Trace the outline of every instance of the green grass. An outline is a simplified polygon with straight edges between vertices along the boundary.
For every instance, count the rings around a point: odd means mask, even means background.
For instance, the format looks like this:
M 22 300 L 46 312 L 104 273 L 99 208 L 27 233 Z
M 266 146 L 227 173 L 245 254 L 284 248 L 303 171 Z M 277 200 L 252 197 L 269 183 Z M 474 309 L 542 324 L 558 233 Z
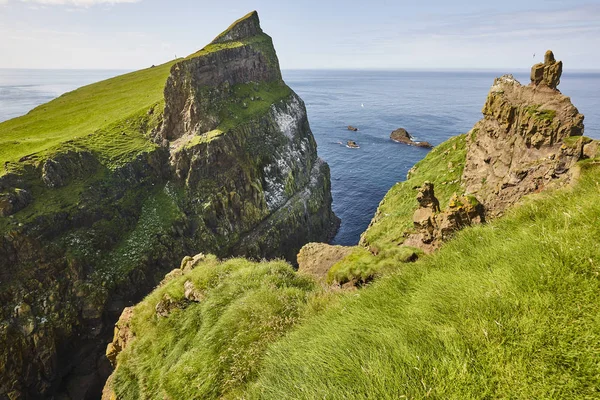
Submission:
M 113 387 L 120 399 L 156 398 L 189 399 L 211 399 L 235 397 L 255 375 L 263 352 L 267 345 L 280 337 L 297 322 L 316 286 L 314 280 L 297 275 L 287 263 L 281 261 L 254 263 L 241 258 L 219 263 L 212 255 L 202 264 L 184 276 L 176 279 L 156 290 L 141 303 L 135 307 L 132 328 L 137 337 L 120 356 Z M 167 294 L 180 305 L 167 318 L 156 316 L 155 305 Z M 204 300 L 198 303 L 189 302 L 184 299 L 184 284 L 189 279 L 204 296 Z
M 525 111 L 530 115 L 538 119 L 551 122 L 556 116 L 556 111 L 552 110 L 544 110 L 540 109 L 541 105 L 531 105 L 533 106 L 529 106 L 525 107 Z
M 221 111 L 220 116 L 222 121 L 218 128 L 220 131 L 228 131 L 236 126 L 249 121 L 258 115 L 262 115 L 266 114 L 271 106 L 279 101 L 288 97 L 291 93 L 291 89 L 282 82 L 265 82 L 261 83 L 256 83 L 238 84 L 233 87 L 233 94 Z
M 44 152 L 57 152 L 63 150 L 63 144 L 79 147 L 85 142 L 89 149 L 104 154 L 105 157 L 119 159 L 124 151 L 129 153 L 152 146 L 144 136 L 144 116 L 152 108 L 163 101 L 163 89 L 171 67 L 177 61 L 173 61 L 163 65 L 127 74 L 77 89 L 34 109 L 24 116 L 0 123 L 0 161 L 16 163 L 25 156 L 42 153 L 40 159 Z M 121 126 L 125 135 L 121 135 Z
M 463 230 L 437 253 L 410 264 L 356 293 L 348 295 L 336 305 L 305 323 L 269 348 L 259 370 L 257 379 L 243 398 L 278 399 L 403 399 L 431 398 L 446 399 L 590 399 L 600 397 L 600 249 L 597 242 L 600 235 L 600 167 L 587 162 L 576 187 L 533 197 L 493 223 Z

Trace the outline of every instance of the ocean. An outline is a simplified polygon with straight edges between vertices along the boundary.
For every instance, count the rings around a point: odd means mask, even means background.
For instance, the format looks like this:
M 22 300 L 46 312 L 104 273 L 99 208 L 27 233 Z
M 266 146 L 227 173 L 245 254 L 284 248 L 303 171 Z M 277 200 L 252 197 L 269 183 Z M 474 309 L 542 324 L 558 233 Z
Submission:
M 305 100 L 311 127 L 317 142 L 319 155 L 331 166 L 333 210 L 343 221 L 333 244 L 356 245 L 361 233 L 366 229 L 384 195 L 396 182 L 404 180 L 409 169 L 427 154 L 427 149 L 412 147 L 393 142 L 389 138 L 390 132 L 401 127 L 406 129 L 418 140 L 424 140 L 436 145 L 451 137 L 468 131 L 481 117 L 481 110 L 494 78 L 504 73 L 491 71 L 468 72 L 428 71 L 329 71 L 283 70 L 284 80 Z M 33 108 L 75 88 L 120 74 L 127 71 L 91 70 L 0 70 L 0 122 L 22 115 Z M 574 104 L 585 117 L 585 135 L 600 140 L 600 73 L 564 73 L 559 88 L 564 94 L 570 96 Z M 522 83 L 528 83 L 529 71 L 504 71 L 513 74 Z M 344 145 L 349 140 L 355 140 L 361 148 L 352 150 Z M 348 124 L 359 128 L 358 132 L 347 131 Z

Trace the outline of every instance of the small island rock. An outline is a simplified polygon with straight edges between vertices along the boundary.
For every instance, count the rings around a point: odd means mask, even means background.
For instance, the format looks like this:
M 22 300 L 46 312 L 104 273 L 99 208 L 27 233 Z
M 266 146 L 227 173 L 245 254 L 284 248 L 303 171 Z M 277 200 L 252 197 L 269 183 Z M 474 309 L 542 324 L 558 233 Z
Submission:
M 408 133 L 406 129 L 400 128 L 391 133 L 390 137 L 393 141 L 413 146 L 426 148 L 430 148 L 434 147 L 429 143 L 424 141 L 414 141 L 413 137 Z
M 359 129 L 353 126 L 350 125 L 346 128 L 350 131 L 352 131 L 357 132 Z

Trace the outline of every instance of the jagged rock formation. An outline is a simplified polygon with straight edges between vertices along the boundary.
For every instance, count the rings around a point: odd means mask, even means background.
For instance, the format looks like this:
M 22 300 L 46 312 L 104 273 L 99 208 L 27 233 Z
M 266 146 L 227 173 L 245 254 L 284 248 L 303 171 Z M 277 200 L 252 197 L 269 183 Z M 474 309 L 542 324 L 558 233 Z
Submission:
M 532 85 L 545 85 L 552 89 L 556 89 L 559 84 L 563 66 L 562 61 L 556 61 L 552 51 L 548 50 L 545 54 L 544 63 L 535 64 L 532 68 L 531 73 L 531 81 Z
M 586 140 L 582 138 L 584 117 L 572 104 L 570 98 L 563 95 L 556 89 L 562 70 L 562 64 L 555 61 L 552 52 L 547 52 L 545 63 L 533 66 L 531 86 L 523 86 L 509 74 L 496 79 L 490 91 L 483 109 L 484 118 L 476 124 L 467 137 L 467 156 L 462 181 L 467 193 L 476 194 L 485 207 L 488 215 L 495 216 L 527 194 L 542 190 L 547 187 L 568 182 L 571 176 L 569 172 L 576 162 L 583 157 L 583 150 Z
M 237 22 L 198 53 L 174 63 L 164 85 L 164 107 L 160 103 L 114 127 L 126 129 L 139 121 L 141 133 L 135 139 L 144 143 L 144 150 L 111 168 L 97 153 L 82 151 L 70 142 L 64 151 L 27 156 L 0 177 L 0 213 L 8 218 L 0 219 L 0 271 L 2 312 L 0 320 L 0 398 L 41 397 L 59 393 L 66 398 L 96 398 L 111 369 L 103 351 L 112 333 L 112 326 L 125 307 L 148 293 L 175 262 L 187 254 L 210 252 L 220 256 L 241 255 L 256 258 L 284 257 L 295 263 L 296 252 L 308 241 L 327 241 L 340 223 L 331 210 L 329 167 L 319 159 L 302 100 L 283 82 L 271 38 L 262 32 L 257 13 L 251 13 Z M 198 297 L 190 287 L 189 299 Z
M 404 245 L 418 248 L 430 253 L 436 249 L 455 232 L 465 227 L 484 222 L 484 218 L 483 207 L 474 196 L 459 196 L 456 194 L 451 198 L 447 208 L 442 212 L 440 209 L 439 202 L 435 196 L 433 183 L 429 182 L 425 182 L 419 190 L 417 197 L 419 207 L 415 212 L 413 216 L 413 222 L 416 233 L 410 235 L 404 243 Z
M 396 142 L 406 144 L 412 146 L 427 148 L 431 148 L 433 147 L 429 142 L 423 141 L 414 141 L 413 137 L 403 128 L 399 128 L 391 133 L 390 136 L 391 139 Z

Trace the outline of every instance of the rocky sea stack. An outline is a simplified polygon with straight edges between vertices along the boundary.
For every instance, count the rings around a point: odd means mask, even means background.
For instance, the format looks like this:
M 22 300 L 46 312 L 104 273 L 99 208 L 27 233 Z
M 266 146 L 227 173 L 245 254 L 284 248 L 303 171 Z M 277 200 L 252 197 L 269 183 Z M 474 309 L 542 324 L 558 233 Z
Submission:
M 531 76 L 532 82 L 527 86 L 522 85 L 510 74 L 496 79 L 489 93 L 483 109 L 484 118 L 476 124 L 467 135 L 467 153 L 462 182 L 467 193 L 474 194 L 484 204 L 487 215 L 496 216 L 525 195 L 568 183 L 572 177 L 572 169 L 579 160 L 588 156 L 596 144 L 583 136 L 584 126 L 584 117 L 571 102 L 570 98 L 560 93 L 557 88 L 562 72 L 562 63 L 555 60 L 552 51 L 547 51 L 544 64 L 533 65 Z
M 409 134 L 407 130 L 403 128 L 399 128 L 391 133 L 390 136 L 391 139 L 396 142 L 406 144 L 412 146 L 427 148 L 434 148 L 429 142 L 423 141 L 415 141 L 411 135 Z
M 283 82 L 272 40 L 262 31 L 256 11 L 237 21 L 205 48 L 186 58 L 79 89 L 30 112 L 27 116 L 0 124 L 2 137 L 15 139 L 0 146 L 4 167 L 0 181 L 0 297 L 3 306 L 0 323 L 0 398 L 35 398 L 59 394 L 64 398 L 80 399 L 97 397 L 111 368 L 103 353 L 118 317 L 126 306 L 146 295 L 184 255 L 208 252 L 224 257 L 242 255 L 251 258 L 285 258 L 293 262 L 299 249 L 309 241 L 327 241 L 337 229 L 338 221 L 331 209 L 329 166 L 319 158 L 303 101 Z M 38 135 L 26 148 L 20 139 L 34 134 Z

